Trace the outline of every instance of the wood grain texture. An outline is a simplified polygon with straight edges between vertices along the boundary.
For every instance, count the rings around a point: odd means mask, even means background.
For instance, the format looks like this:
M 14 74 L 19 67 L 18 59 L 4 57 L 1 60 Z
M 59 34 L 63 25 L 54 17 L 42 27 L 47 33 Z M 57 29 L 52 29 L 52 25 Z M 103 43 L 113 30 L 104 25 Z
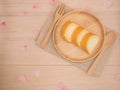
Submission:
M 96 77 L 91 77 L 87 75 L 87 74 L 83 72 L 79 69 L 75 67 L 71 66 L 6 66 L 8 67 L 1 66 L 0 69 L 0 77 L 3 77 L 1 78 L 0 79 L 0 89 L 3 90 L 11 90 L 9 89 L 18 90 L 34 90 L 35 87 L 42 87 L 43 89 L 44 90 L 59 90 L 58 86 L 61 82 L 65 84 L 67 86 L 68 90 L 76 90 L 80 89 L 89 90 L 87 89 L 94 90 L 96 89 L 101 90 L 105 90 L 106 88 L 110 90 L 119 90 L 120 86 L 120 82 L 115 80 L 114 74 L 119 73 L 120 67 L 118 66 L 110 67 L 112 66 L 106 66 L 104 71 L 100 78 Z M 27 82 L 21 84 L 21 83 L 16 80 L 17 76 L 21 75 L 21 74 L 25 75 L 27 80 Z M 34 76 L 33 71 L 34 68 L 38 68 L 40 71 L 40 77 L 38 77 L 38 78 Z
M 119 90 L 120 88 L 120 81 L 116 81 L 115 79 L 115 75 L 119 73 L 120 73 L 120 22 L 120 1 L 118 0 L 111 0 L 113 3 L 112 7 L 106 8 L 105 3 L 106 0 L 96 1 L 98 0 L 60 0 L 62 1 L 67 5 L 77 9 L 81 8 L 84 9 L 88 9 L 92 11 L 98 16 L 103 23 L 103 24 L 112 29 L 117 33 L 117 39 L 114 45 L 110 56 L 108 62 L 105 66 L 105 68 L 101 76 L 99 77 L 90 77 L 86 75 L 83 71 L 73 66 L 69 63 L 46 52 L 35 45 L 36 32 L 39 32 L 50 11 L 52 7 L 51 2 L 50 0 L 0 0 L 0 23 L 2 20 L 6 21 L 7 26 L 4 28 L 0 28 L 0 90 L 35 90 L 36 87 L 41 87 L 45 90 L 59 90 L 58 85 L 59 82 L 63 82 L 67 86 L 68 90 L 102 90 L 108 89 L 109 90 Z M 15 78 L 19 75 L 25 75 L 27 79 L 27 82 L 23 84 L 19 83 Z M 40 71 L 40 76 L 37 78 L 34 76 L 33 71 L 34 68 L 38 68 Z M 32 8 L 34 4 L 37 4 L 41 7 L 37 8 Z M 27 15 L 20 15 L 21 11 L 25 11 Z M 27 49 L 23 50 L 25 45 L 27 45 Z

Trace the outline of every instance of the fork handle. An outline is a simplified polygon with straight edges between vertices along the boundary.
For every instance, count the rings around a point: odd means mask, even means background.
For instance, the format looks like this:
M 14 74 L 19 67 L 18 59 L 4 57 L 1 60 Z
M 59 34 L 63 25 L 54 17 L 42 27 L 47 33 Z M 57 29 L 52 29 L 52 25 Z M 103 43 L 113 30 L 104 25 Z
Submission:
M 56 21 L 54 20 L 52 25 L 49 29 L 48 31 L 45 35 L 42 41 L 40 46 L 41 48 L 45 48 L 48 42 L 52 32 L 56 23 Z

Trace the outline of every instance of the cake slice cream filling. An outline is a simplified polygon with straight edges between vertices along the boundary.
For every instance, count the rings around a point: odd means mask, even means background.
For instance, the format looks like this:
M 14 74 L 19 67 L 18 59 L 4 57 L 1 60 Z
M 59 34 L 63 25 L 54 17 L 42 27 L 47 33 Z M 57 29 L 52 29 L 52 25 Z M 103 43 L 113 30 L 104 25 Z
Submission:
M 79 34 L 76 40 L 76 41 L 79 47 L 80 45 L 81 47 L 81 42 L 84 36 L 88 33 L 90 33 L 86 30 L 84 30 L 80 33 Z

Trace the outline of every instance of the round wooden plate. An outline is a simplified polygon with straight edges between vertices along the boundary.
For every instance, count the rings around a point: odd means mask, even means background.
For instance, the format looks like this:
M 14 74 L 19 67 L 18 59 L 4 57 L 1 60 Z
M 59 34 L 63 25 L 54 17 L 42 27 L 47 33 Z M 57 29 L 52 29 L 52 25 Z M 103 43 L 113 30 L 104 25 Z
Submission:
M 83 11 L 71 11 L 66 14 L 62 16 L 62 17 L 57 24 L 55 29 L 53 33 L 53 42 L 56 49 L 59 54 L 63 57 L 68 60 L 70 60 L 74 62 L 81 62 L 91 60 L 91 58 L 95 57 L 100 51 L 104 42 L 104 39 L 105 35 L 103 27 L 100 21 L 93 15 Z M 76 23 L 85 28 L 87 28 L 87 30 L 99 36 L 100 38 L 100 42 L 99 44 L 93 52 L 94 53 L 88 54 L 83 50 L 75 45 L 71 43 L 66 42 L 62 37 L 61 34 L 61 29 L 63 25 L 66 21 L 67 21 L 70 20 Z

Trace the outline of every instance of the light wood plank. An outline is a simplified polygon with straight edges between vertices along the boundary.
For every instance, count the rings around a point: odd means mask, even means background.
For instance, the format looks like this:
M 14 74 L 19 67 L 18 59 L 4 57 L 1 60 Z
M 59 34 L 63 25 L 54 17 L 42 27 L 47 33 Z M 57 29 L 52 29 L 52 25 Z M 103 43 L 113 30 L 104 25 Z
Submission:
M 40 15 L 44 15 L 49 14 L 47 13 L 51 10 L 52 6 L 50 3 L 51 0 L 34 0 L 36 1 L 28 0 L 30 1 L 19 0 L 15 1 L 17 0 L 1 0 L 0 5 L 0 15 L 5 16 L 10 15 L 8 16 L 14 15 L 12 16 L 19 15 L 20 10 L 21 11 L 25 11 L 28 12 L 27 15 L 33 15 L 31 16 Z M 94 1 L 90 1 L 74 0 L 74 2 L 70 0 L 60 0 L 68 6 L 72 8 L 78 9 L 82 8 L 80 9 L 85 9 L 90 8 L 95 12 L 99 12 L 99 14 L 103 13 L 104 12 L 120 12 L 120 9 L 118 8 L 120 4 L 120 2 L 118 0 L 114 0 L 114 7 L 110 8 L 111 9 L 106 9 L 104 5 L 104 0 L 103 0 L 99 2 L 95 0 Z M 37 9 L 34 9 L 32 8 L 33 4 L 37 4 L 41 7 Z
M 103 90 L 107 88 L 107 89 L 112 90 L 119 90 L 120 88 L 120 82 L 115 80 L 115 75 L 119 73 L 120 69 L 120 66 L 116 66 L 112 67 L 110 66 L 106 66 L 104 71 L 102 75 L 99 77 L 95 77 L 87 76 L 87 74 L 83 72 L 79 69 L 75 67 L 71 66 L 11 66 L 3 67 L 5 66 L 0 66 L 0 90 L 8 90 L 8 88 L 9 88 L 13 90 L 21 90 L 19 89 L 26 90 L 34 90 L 33 88 L 37 87 L 41 87 L 45 90 L 59 90 L 58 86 L 60 82 L 64 83 L 68 88 L 68 90 L 89 90 L 94 90 L 98 89 L 99 90 Z M 25 75 L 27 82 L 23 84 L 16 80 L 16 78 L 20 75 Z M 36 68 L 40 70 L 40 75 L 39 77 L 35 77 L 33 70 Z

